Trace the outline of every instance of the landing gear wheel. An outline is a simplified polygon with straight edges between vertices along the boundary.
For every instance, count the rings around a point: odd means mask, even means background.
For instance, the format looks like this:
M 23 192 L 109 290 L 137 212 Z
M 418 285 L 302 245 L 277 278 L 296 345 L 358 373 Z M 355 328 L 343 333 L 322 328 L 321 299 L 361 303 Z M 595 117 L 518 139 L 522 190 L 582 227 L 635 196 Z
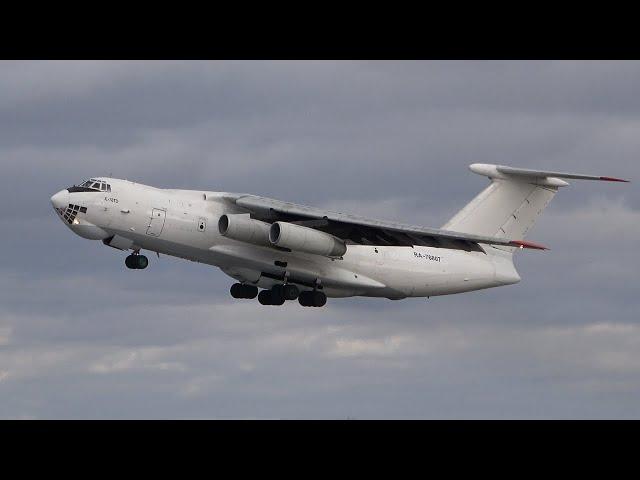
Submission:
M 274 305 L 283 305 L 285 302 L 284 290 L 283 285 L 276 285 L 270 290 L 271 304 Z
M 149 262 L 147 257 L 143 255 L 137 255 L 135 256 L 136 260 L 136 268 L 139 269 L 143 269 L 147 268 Z
M 234 283 L 230 288 L 230 293 L 233 298 L 243 298 L 243 285 L 238 283 Z
M 274 287 L 273 289 L 267 290 L 262 290 L 258 295 L 258 300 L 260 304 L 265 305 L 275 305 L 279 306 L 284 304 L 285 301 L 280 289 Z
M 246 299 L 253 299 L 258 295 L 258 291 L 257 287 L 251 285 L 247 285 L 239 283 L 235 283 L 230 287 L 230 292 L 233 298 Z
M 125 258 L 125 264 L 127 268 L 132 269 L 136 269 L 136 260 L 134 255 L 130 255 Z
M 322 292 L 318 291 L 314 291 L 313 294 L 312 299 L 314 308 L 315 307 L 321 307 L 325 305 L 327 300 L 327 299 L 326 295 Z
M 271 300 L 272 302 L 271 296 L 271 292 L 268 290 L 263 290 L 259 292 L 258 296 L 258 300 L 261 305 L 272 305 Z
M 287 285 L 283 285 L 282 290 L 285 300 L 294 300 L 298 298 L 299 292 L 298 286 L 290 284 L 285 284 Z
M 280 304 L 280 298 L 284 301 L 289 300 L 294 300 L 298 298 L 299 292 L 297 285 L 285 284 L 279 284 L 272 286 L 271 290 L 273 298 L 278 300 L 278 304 Z
M 148 265 L 149 262 L 147 257 L 143 255 L 133 254 L 127 256 L 125 260 L 125 265 L 130 269 L 145 269 Z
M 304 291 L 299 294 L 298 300 L 300 305 L 304 307 L 308 307 L 312 306 L 311 301 L 311 295 L 309 295 L 313 292 Z
M 325 305 L 327 300 L 326 296 L 323 292 L 317 291 L 305 291 L 300 293 L 298 299 L 301 306 L 308 307 L 321 307 Z

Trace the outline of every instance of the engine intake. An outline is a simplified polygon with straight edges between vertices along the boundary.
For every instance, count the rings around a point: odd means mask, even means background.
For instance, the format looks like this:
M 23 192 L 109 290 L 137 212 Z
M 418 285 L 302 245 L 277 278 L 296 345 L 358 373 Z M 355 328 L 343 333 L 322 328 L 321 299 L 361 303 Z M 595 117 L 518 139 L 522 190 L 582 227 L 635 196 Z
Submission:
M 330 234 L 306 227 L 286 222 L 276 222 L 271 225 L 269 232 L 269 240 L 272 245 L 302 252 L 331 257 L 339 257 L 345 254 L 347 250 L 346 244 L 342 240 L 337 238 Z
M 218 222 L 219 233 L 223 236 L 236 240 L 262 246 L 270 246 L 269 237 L 269 224 L 261 221 L 250 218 L 249 214 L 226 214 L 221 216 Z

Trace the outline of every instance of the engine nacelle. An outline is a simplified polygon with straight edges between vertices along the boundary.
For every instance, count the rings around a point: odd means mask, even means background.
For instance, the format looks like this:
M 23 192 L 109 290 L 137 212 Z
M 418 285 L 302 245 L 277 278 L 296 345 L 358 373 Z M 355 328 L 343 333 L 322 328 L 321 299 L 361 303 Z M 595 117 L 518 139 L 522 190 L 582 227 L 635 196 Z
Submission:
M 346 244 L 341 240 L 327 233 L 310 228 L 286 222 L 276 222 L 271 225 L 269 232 L 269 239 L 271 244 L 296 251 L 331 257 L 339 257 L 345 254 L 347 250 Z
M 249 214 L 225 214 L 220 217 L 218 224 L 219 233 L 223 236 L 236 240 L 262 246 L 270 246 L 269 237 L 269 232 L 270 224 L 250 218 Z

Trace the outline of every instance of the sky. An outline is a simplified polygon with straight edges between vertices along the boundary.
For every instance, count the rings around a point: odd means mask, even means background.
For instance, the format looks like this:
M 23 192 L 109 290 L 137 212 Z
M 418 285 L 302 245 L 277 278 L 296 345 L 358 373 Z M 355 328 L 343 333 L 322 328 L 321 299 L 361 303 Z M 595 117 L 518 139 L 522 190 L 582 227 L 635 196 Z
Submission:
M 0 419 L 191 418 L 343 419 L 640 418 L 640 291 L 638 287 L 640 224 L 640 62 L 499 61 L 411 62 L 286 61 L 196 62 L 0 61 L 0 193 L 4 206 L 0 213 Z M 109 175 L 161 187 L 250 193 L 372 217 L 439 228 L 486 185 L 486 179 L 470 173 L 467 166 L 477 162 L 628 178 L 629 184 L 575 181 L 560 191 L 527 237 L 550 247 L 551 251 L 519 251 L 515 262 L 523 281 L 516 285 L 458 295 L 396 301 L 363 298 L 331 299 L 323 309 L 303 308 L 293 301 L 277 308 L 231 298 L 227 290 L 234 281 L 214 267 L 152 254 L 146 271 L 125 269 L 124 253 L 73 235 L 56 216 L 48 198 L 57 191 L 92 176 Z

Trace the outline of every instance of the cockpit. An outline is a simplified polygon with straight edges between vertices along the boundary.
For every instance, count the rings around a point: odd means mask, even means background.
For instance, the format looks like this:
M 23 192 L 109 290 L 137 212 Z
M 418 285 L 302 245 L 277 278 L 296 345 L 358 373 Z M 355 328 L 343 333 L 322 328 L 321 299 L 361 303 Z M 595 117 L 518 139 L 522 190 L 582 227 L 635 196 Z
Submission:
M 111 192 L 111 185 L 102 180 L 96 179 L 90 179 L 85 181 L 79 185 L 75 185 L 67 189 L 69 193 L 80 192 Z

